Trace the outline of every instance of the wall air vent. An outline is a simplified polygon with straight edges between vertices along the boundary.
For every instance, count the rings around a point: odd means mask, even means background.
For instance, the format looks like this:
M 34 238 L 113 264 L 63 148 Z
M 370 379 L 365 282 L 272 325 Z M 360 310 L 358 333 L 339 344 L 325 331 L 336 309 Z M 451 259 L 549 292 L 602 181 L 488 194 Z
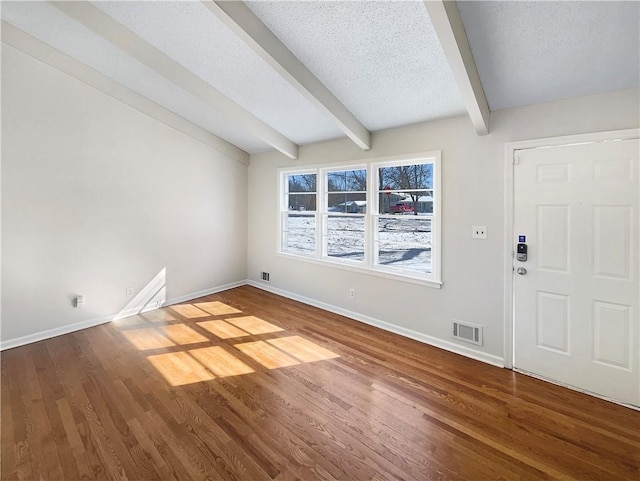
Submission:
M 452 338 L 478 345 L 483 345 L 483 333 L 482 326 L 458 321 L 453 321 L 452 328 Z
M 263 270 L 260 275 L 260 279 L 265 282 L 270 282 L 270 273 L 268 272 L 264 272 Z

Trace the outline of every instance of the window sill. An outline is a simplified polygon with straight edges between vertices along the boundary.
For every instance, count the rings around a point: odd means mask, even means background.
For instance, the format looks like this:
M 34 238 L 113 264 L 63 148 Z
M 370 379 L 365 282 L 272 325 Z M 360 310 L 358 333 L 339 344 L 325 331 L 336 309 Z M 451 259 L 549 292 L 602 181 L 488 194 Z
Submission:
M 321 266 L 335 268 L 383 278 L 401 282 L 409 283 L 436 289 L 440 289 L 443 284 L 441 281 L 399 274 L 368 267 L 361 267 L 356 265 L 346 264 L 342 262 L 334 262 L 330 260 L 320 259 L 314 257 L 283 252 L 277 252 L 277 256 L 293 260 L 296 260 Z

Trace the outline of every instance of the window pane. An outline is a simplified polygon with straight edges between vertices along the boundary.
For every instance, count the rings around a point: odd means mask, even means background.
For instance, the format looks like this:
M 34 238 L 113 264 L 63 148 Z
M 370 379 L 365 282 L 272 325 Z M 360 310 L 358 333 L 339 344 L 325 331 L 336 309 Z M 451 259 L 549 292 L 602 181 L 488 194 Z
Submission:
M 365 226 L 364 216 L 326 216 L 327 240 L 327 255 L 331 257 L 361 261 L 364 259 L 364 245 L 365 241 L 364 224 Z
M 429 163 L 427 164 L 418 164 L 398 166 L 386 167 L 379 168 L 379 186 L 380 190 L 395 190 L 418 189 L 433 189 L 433 165 Z
M 432 237 L 431 226 L 431 218 L 416 216 L 400 216 L 396 218 L 379 218 L 377 223 L 378 235 L 378 265 L 423 273 L 431 273 L 431 241 Z
M 283 246 L 284 250 L 292 252 L 309 254 L 315 252 L 316 214 L 306 214 L 288 213 L 285 217 L 285 227 L 283 235 Z
M 330 212 L 355 213 L 364 213 L 366 210 L 366 193 L 359 193 L 356 192 L 352 193 L 329 193 L 327 196 L 327 211 Z
M 327 188 L 329 192 L 350 191 L 366 191 L 367 187 L 366 176 L 366 169 L 360 169 L 358 170 L 352 170 L 331 172 L 327 173 Z
M 346 190 L 351 191 L 367 191 L 366 169 L 362 169 L 360 170 L 345 171 Z
M 327 188 L 329 192 L 343 191 L 347 190 L 346 187 L 346 180 L 344 172 L 329 172 L 327 175 Z
M 316 193 L 310 194 L 299 194 L 295 193 L 288 195 L 288 204 L 289 210 L 304 211 L 316 211 Z
M 379 193 L 379 214 L 416 214 L 421 215 L 433 213 L 433 191 L 422 190 L 422 191 L 405 192 L 395 191 L 387 191 Z
M 316 174 L 297 174 L 293 175 L 288 175 L 288 192 L 316 192 Z

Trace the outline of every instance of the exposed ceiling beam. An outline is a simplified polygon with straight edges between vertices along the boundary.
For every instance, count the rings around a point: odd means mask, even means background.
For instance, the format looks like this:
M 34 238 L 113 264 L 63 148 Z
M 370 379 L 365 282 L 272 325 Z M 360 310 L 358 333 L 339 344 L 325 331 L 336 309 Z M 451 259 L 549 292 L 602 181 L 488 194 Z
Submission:
M 145 114 L 197 140 L 246 165 L 249 165 L 249 154 L 208 131 L 110 78 L 7 23 L 2 20 L 2 42 L 100 91 Z
M 371 146 L 371 134 L 360 122 L 324 85 L 262 22 L 243 1 L 225 1 L 203 0 L 202 3 L 219 19 L 236 34 L 255 52 L 295 88 L 318 108 L 326 114 L 338 127 L 362 149 L 369 150 Z
M 455 1 L 449 0 L 423 0 L 441 44 L 446 58 L 449 64 L 470 117 L 478 134 L 485 135 L 489 133 L 489 122 L 490 114 L 486 98 L 458 9 Z
M 57 1 L 49 2 L 72 18 L 110 42 L 137 60 L 203 101 L 274 148 L 291 158 L 296 159 L 298 155 L 298 146 L 293 142 L 220 92 L 212 86 L 179 64 L 155 47 L 88 2 L 84 1 L 75 2 Z

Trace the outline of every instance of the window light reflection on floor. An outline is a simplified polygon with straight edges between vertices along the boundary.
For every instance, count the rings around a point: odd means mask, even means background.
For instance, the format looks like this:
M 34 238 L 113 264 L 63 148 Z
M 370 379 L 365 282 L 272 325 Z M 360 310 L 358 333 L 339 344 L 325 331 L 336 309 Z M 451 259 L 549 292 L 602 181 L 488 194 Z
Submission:
M 196 324 L 221 339 L 226 339 L 249 336 L 250 334 L 245 331 L 222 320 L 214 320 L 210 321 L 197 322 Z
M 253 369 L 226 350 L 221 346 L 214 346 L 205 348 L 190 350 L 189 353 L 203 365 L 218 377 L 223 377 L 241 375 L 255 372 Z
M 187 352 L 174 352 L 150 356 L 146 357 L 158 371 L 172 386 L 176 386 L 206 381 L 215 379 L 215 376 Z
M 140 350 L 147 350 L 156 349 L 174 346 L 175 344 L 169 339 L 154 329 L 152 328 L 145 328 L 143 329 L 139 329 L 122 331 L 122 333 L 133 346 Z
M 115 326 L 121 328 L 121 333 L 134 347 L 141 351 L 167 349 L 174 351 L 147 355 L 147 359 L 171 386 L 180 386 L 227 377 L 255 373 L 254 369 L 242 359 L 243 355 L 268 369 L 275 369 L 337 358 L 339 355 L 300 336 L 270 337 L 262 340 L 226 345 L 213 345 L 217 342 L 206 335 L 205 330 L 222 340 L 254 336 L 262 336 L 286 331 L 280 327 L 255 316 L 226 317 L 218 320 L 198 320 L 203 317 L 226 316 L 242 312 L 221 302 L 208 302 L 204 303 L 174 305 L 169 308 L 141 314 L 114 322 Z M 168 309 L 194 321 L 175 322 L 176 318 Z M 201 344 L 192 348 L 182 347 L 193 344 Z M 148 327 L 140 328 L 145 322 Z
M 151 311 L 145 312 L 142 316 L 146 321 L 151 322 L 158 322 L 175 321 L 178 319 L 167 310 L 165 309 L 156 309 Z
M 246 317 L 227 318 L 225 321 L 253 335 L 265 334 L 270 333 L 283 331 L 283 329 L 254 316 L 244 316 Z
M 222 315 L 237 314 L 243 312 L 241 311 L 221 302 L 217 301 L 212 302 L 196 303 L 194 305 L 212 315 Z
M 256 341 L 240 344 L 236 344 L 235 347 L 254 360 L 269 369 L 285 367 L 299 364 L 299 362 L 282 351 L 270 345 L 263 341 Z
M 170 306 L 170 310 L 171 309 L 181 316 L 189 319 L 205 317 L 209 317 L 211 315 L 204 311 L 193 305 L 189 304 L 178 304 Z
M 183 324 L 173 324 L 175 325 L 163 326 L 161 329 L 165 334 L 169 338 L 177 344 L 181 345 L 205 342 L 209 342 L 209 339 L 191 328 Z

